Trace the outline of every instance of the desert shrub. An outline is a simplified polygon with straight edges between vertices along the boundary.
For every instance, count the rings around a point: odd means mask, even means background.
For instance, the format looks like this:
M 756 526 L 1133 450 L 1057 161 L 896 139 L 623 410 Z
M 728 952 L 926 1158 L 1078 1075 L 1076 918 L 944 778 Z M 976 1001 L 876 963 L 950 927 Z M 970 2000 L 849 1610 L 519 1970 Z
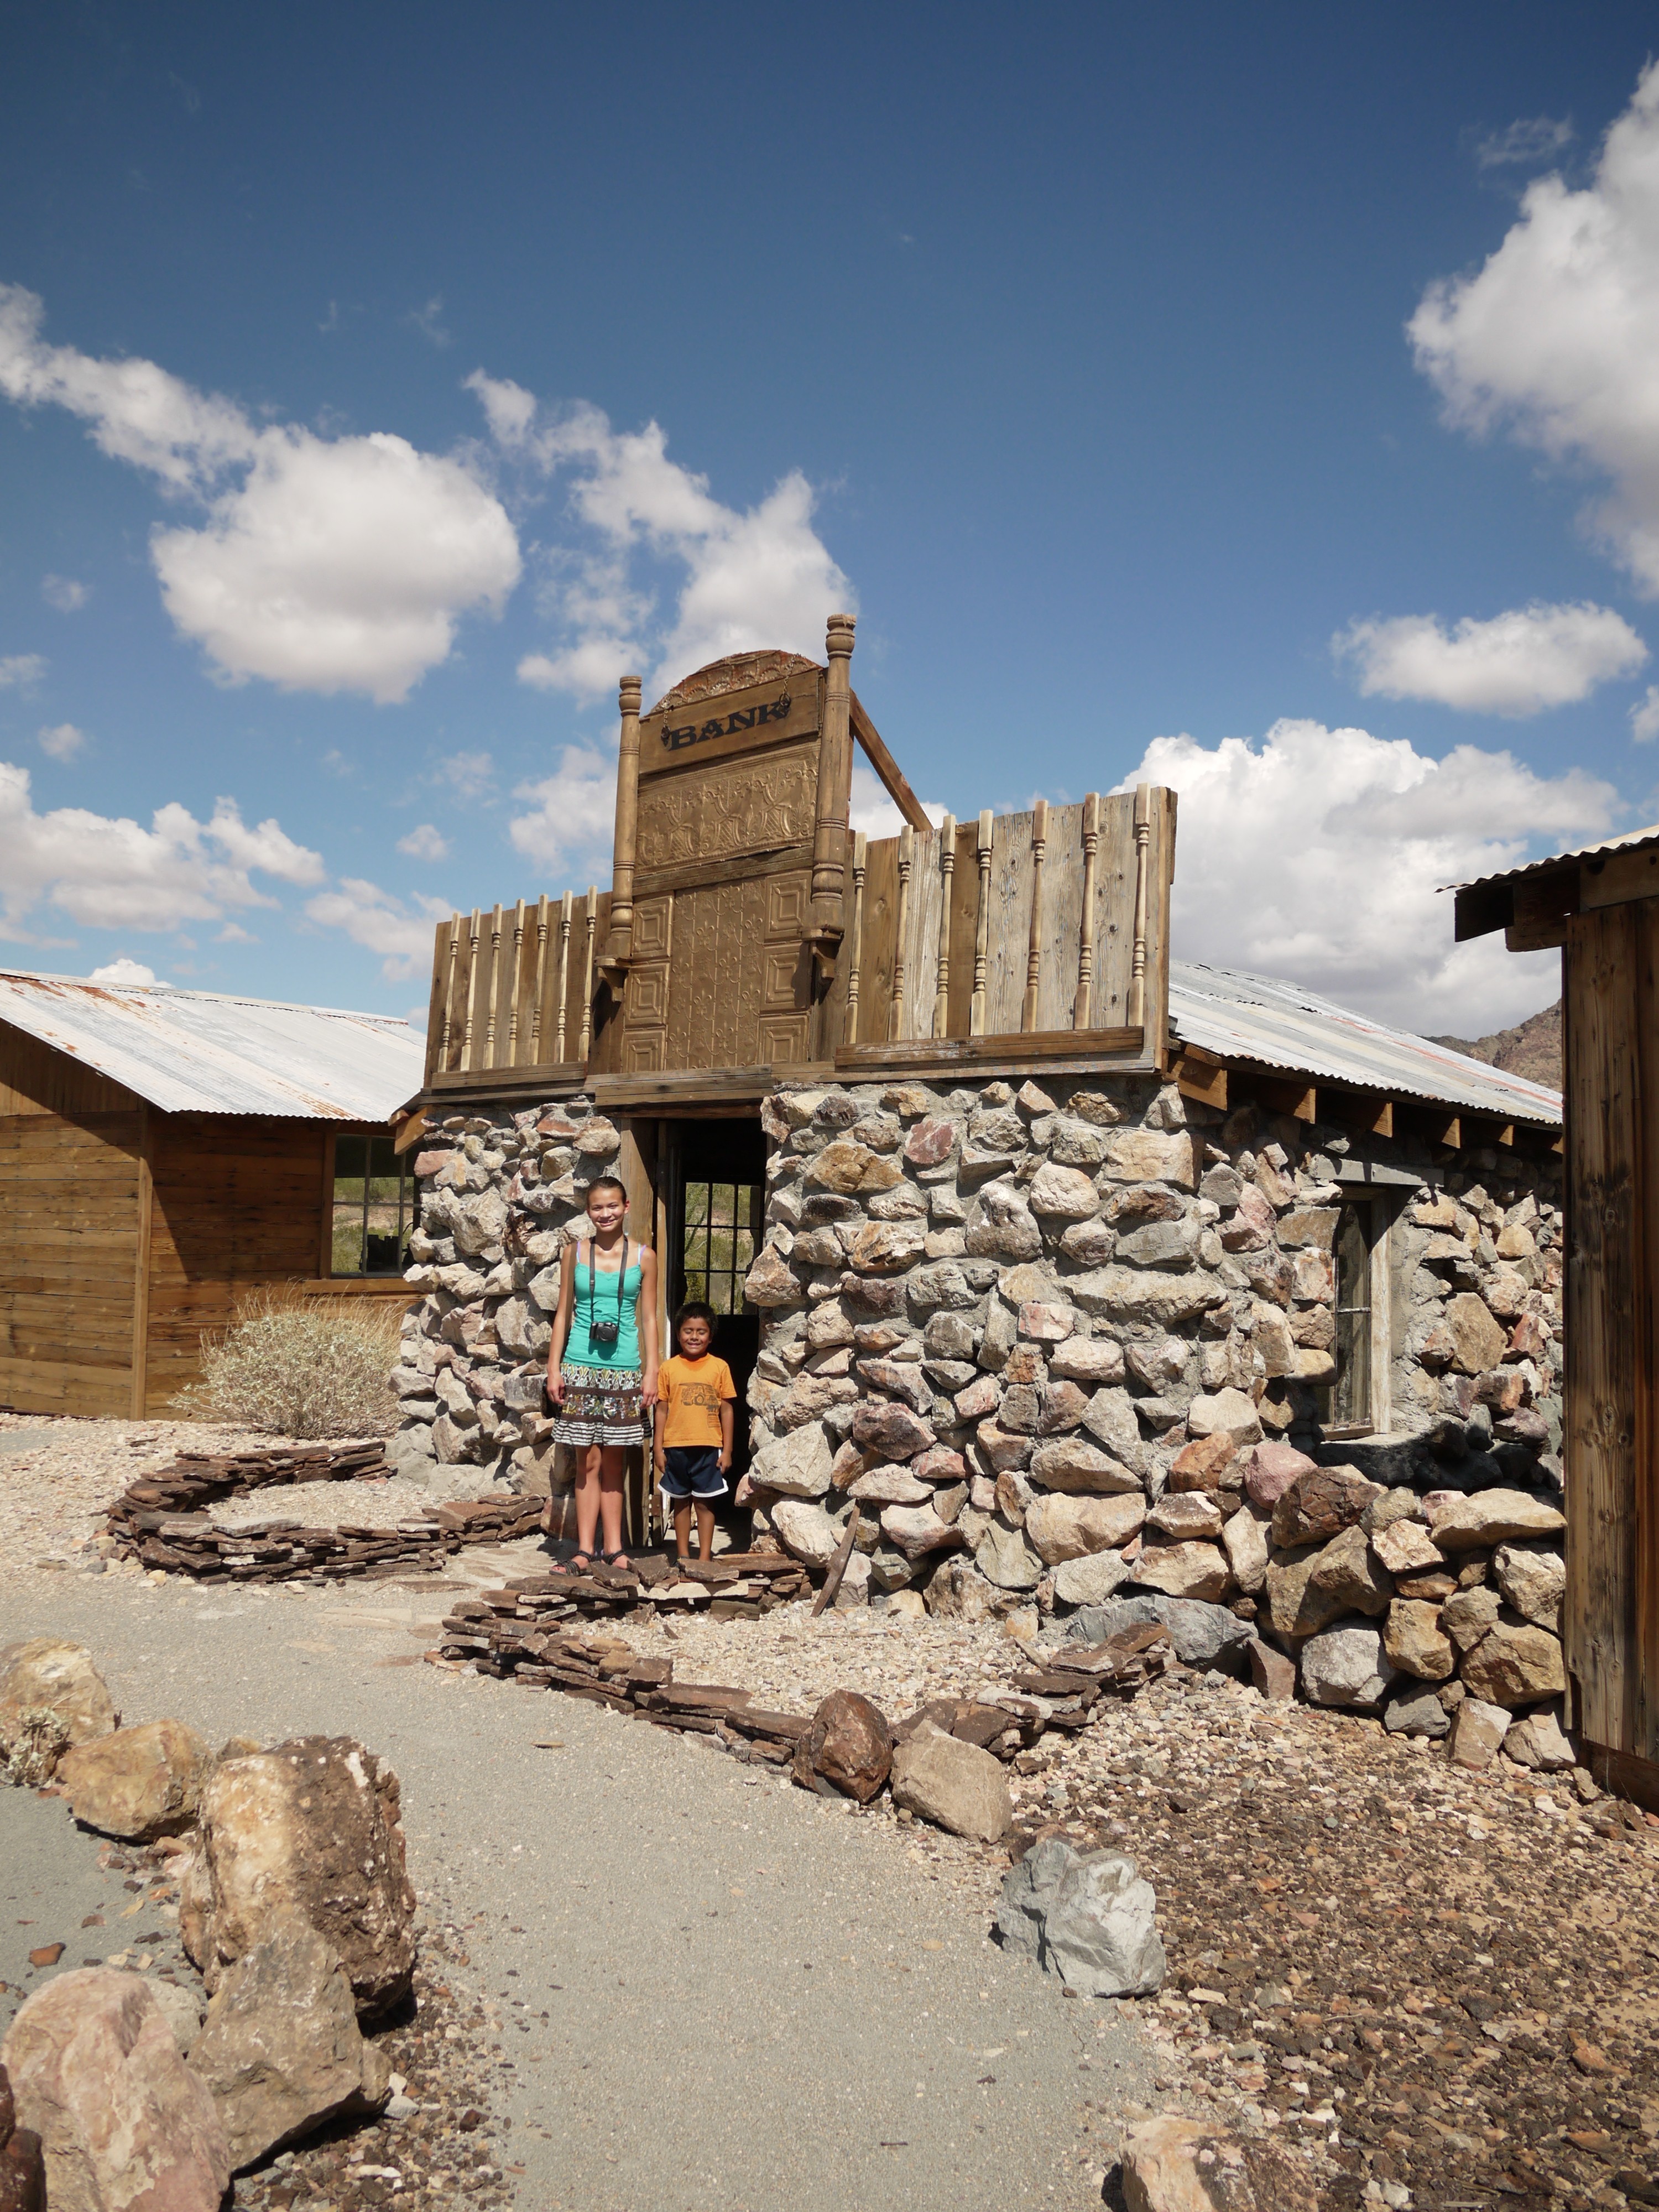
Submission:
M 388 1376 L 398 1357 L 402 1310 L 396 1301 L 319 1296 L 268 1288 L 239 1300 L 231 1326 L 203 1337 L 200 1379 L 173 1399 L 173 1407 L 187 1417 L 308 1440 L 386 1434 L 396 1425 L 396 1403 Z

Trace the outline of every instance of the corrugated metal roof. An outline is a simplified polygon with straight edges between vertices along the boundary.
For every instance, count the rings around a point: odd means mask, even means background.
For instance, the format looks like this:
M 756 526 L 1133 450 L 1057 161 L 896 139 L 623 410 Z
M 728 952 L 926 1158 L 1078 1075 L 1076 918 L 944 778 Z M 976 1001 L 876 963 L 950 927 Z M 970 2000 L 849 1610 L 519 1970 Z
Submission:
M 0 1018 L 167 1110 L 383 1122 L 419 1088 L 423 1076 L 424 1042 L 403 1019 L 154 985 L 134 986 L 0 969 Z
M 1218 1055 L 1370 1090 L 1426 1100 L 1472 1112 L 1554 1126 L 1562 1121 L 1559 1093 L 1419 1036 L 1376 1023 L 1287 981 L 1171 959 L 1169 1018 L 1177 1037 Z
M 1511 883 L 1576 861 L 1591 859 L 1613 852 L 1635 849 L 1659 844 L 1659 824 L 1626 832 L 1618 836 L 1591 845 L 1573 848 L 1510 870 L 1443 888 L 1462 890 Z

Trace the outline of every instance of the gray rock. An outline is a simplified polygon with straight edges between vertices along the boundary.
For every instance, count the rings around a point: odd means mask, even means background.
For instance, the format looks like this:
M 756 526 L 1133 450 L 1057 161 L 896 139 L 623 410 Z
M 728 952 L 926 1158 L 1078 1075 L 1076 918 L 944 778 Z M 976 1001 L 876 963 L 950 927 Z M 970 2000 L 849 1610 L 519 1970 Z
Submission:
M 981 1572 L 1003 1589 L 1028 1590 L 1035 1588 L 1043 1571 L 1042 1562 L 1028 1544 L 1022 1528 L 1010 1525 L 999 1513 L 991 1519 L 975 1552 L 975 1561 Z
M 1158 1625 L 1167 1628 L 1179 1660 L 1185 1665 L 1201 1668 L 1224 1666 L 1235 1671 L 1243 1664 L 1245 1650 L 1255 1632 L 1251 1624 L 1237 1617 L 1227 1607 L 1198 1600 L 1152 1595 L 1111 1601 L 1076 1613 L 1063 1626 L 1066 1638 L 1095 1643 L 1133 1627 Z
M 956 1834 L 986 1842 L 997 1841 L 1012 1826 L 1013 1807 L 1001 1765 L 990 1753 L 948 1735 L 927 1722 L 893 1752 L 892 1793 L 896 1804 Z
M 1133 1859 L 1105 1850 L 1080 1854 L 1062 1840 L 1051 1837 L 1028 1852 L 1006 1879 L 996 1925 L 1006 1947 L 1031 1957 L 1083 1996 L 1149 1995 L 1161 1986 L 1167 1962 L 1156 1923 L 1156 1897 L 1151 1884 L 1140 1878 Z
M 1054 1571 L 1054 1589 L 1056 1601 L 1067 1605 L 1096 1607 L 1110 1599 L 1130 1575 L 1130 1568 L 1117 1552 L 1107 1550 L 1062 1561 Z
M 830 1489 L 833 1455 L 823 1430 L 816 1422 L 811 1422 L 763 1446 L 754 1455 L 750 1471 L 755 1484 L 795 1498 L 821 1498 Z
M 1431 1689 L 1426 1687 L 1398 1692 L 1389 1700 L 1382 1715 L 1384 1726 L 1389 1732 L 1437 1739 L 1448 1734 L 1452 1724 L 1445 1708 Z
M 1493 1558 L 1493 1571 L 1500 1591 L 1514 1610 L 1535 1626 L 1559 1633 L 1565 1577 L 1564 1559 L 1553 1553 L 1533 1551 L 1512 1543 L 1500 1545 Z
M 1301 1662 L 1304 1693 L 1310 1703 L 1329 1706 L 1369 1708 L 1378 1705 L 1397 1673 L 1386 1654 L 1381 1632 L 1371 1626 L 1350 1622 L 1311 1637 L 1302 1649 Z

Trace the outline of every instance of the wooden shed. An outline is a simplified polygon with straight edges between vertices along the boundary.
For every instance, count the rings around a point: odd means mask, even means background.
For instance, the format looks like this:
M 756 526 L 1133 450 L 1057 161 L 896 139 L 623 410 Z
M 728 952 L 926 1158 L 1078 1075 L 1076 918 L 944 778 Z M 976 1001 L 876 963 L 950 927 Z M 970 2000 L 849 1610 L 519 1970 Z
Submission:
M 325 1294 L 407 1297 L 401 1278 L 410 1212 L 407 1174 L 393 1150 L 389 1116 L 420 1079 L 422 1043 L 403 1020 L 154 986 L 122 986 L 0 970 L 0 1404 L 20 1412 L 144 1417 L 159 1415 L 197 1372 L 202 1332 L 225 1325 L 244 1293 L 291 1282 Z
M 1573 1724 L 1590 1747 L 1597 1778 L 1659 1810 L 1659 1437 L 1655 1373 L 1659 1364 L 1659 826 L 1458 888 L 1455 932 L 1461 941 L 1503 929 L 1511 951 L 1562 949 L 1566 1181 L 1565 1456 L 1567 1578 L 1563 1626 Z

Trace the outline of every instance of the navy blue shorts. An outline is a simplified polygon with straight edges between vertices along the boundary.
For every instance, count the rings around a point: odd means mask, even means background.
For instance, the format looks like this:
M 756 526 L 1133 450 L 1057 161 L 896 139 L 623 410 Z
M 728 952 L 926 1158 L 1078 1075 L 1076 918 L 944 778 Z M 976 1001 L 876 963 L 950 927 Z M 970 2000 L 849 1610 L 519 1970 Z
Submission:
M 720 1468 L 720 1449 L 715 1447 L 667 1447 L 665 1455 L 665 1466 L 660 1486 L 665 1497 L 683 1502 L 693 1498 L 708 1503 L 724 1496 L 727 1486 Z

